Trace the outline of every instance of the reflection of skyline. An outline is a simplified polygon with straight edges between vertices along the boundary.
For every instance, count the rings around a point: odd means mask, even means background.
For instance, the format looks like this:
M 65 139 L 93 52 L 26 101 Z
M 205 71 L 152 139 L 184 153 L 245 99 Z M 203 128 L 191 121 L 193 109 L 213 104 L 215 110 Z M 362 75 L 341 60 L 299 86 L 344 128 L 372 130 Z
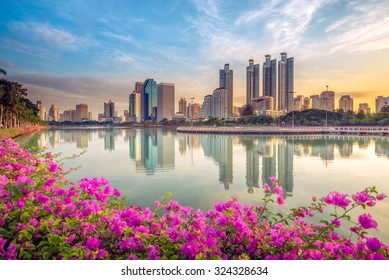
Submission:
M 143 172 L 152 176 L 157 169 L 166 170 L 174 169 L 175 163 L 175 146 L 174 137 L 172 133 L 168 131 L 151 129 L 152 130 L 136 130 L 132 129 L 127 131 L 127 136 L 129 140 L 129 158 L 135 161 L 136 169 L 137 172 Z

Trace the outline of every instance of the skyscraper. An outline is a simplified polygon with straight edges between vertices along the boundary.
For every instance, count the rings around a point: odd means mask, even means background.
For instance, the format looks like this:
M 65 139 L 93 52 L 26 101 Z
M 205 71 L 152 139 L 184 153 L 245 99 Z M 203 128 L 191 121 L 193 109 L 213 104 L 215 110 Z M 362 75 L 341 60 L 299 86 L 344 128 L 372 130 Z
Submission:
M 141 93 L 141 120 L 146 121 L 156 121 L 157 113 L 157 86 L 156 82 L 152 79 L 146 79 L 142 86 Z
M 259 97 L 259 74 L 260 70 L 259 68 L 259 64 L 254 64 L 254 60 L 250 58 L 249 62 L 249 66 L 246 67 L 246 104 L 252 104 L 252 100 L 257 97 Z
M 141 109 L 141 97 L 140 92 L 133 91 L 129 96 L 129 121 L 133 121 L 138 122 L 140 121 Z
M 273 110 L 277 110 L 277 106 L 276 85 L 276 78 L 277 78 L 276 74 L 277 60 L 275 59 L 271 60 L 271 56 L 269 55 L 265 55 L 266 60 L 263 64 L 263 90 L 262 95 L 265 96 L 272 97 L 273 99 Z
M 323 110 L 330 111 L 334 111 L 335 109 L 335 92 L 333 91 L 323 91 L 320 95 L 320 109 Z
M 143 84 L 143 82 L 136 82 L 135 85 L 135 92 L 137 93 L 141 93 L 142 88 Z
M 50 117 L 52 121 L 59 121 L 59 109 L 56 105 L 52 105 L 50 108 L 49 113 L 49 117 Z
M 287 53 L 282 51 L 281 55 L 281 59 L 278 63 L 278 102 L 277 100 L 278 106 L 278 110 L 289 111 L 293 110 L 294 92 L 294 57 L 287 58 Z
M 342 109 L 344 112 L 353 111 L 353 99 L 349 96 L 351 95 L 342 95 L 339 101 L 339 109 Z
M 214 90 L 212 96 L 213 100 L 213 104 L 212 108 L 211 115 L 216 118 L 227 118 L 227 92 L 226 88 L 221 87 Z
M 113 103 L 111 99 L 107 102 L 109 103 L 104 103 L 104 117 L 107 118 L 113 118 L 115 115 L 115 110 L 114 101 Z
M 213 105 L 213 99 L 212 95 L 206 95 L 204 98 L 203 104 L 199 113 L 199 118 L 207 118 L 211 116 L 214 116 L 212 115 Z M 191 117 L 190 115 L 187 117 Z
M 227 113 L 228 117 L 234 116 L 233 115 L 233 70 L 229 68 L 229 64 L 227 62 L 224 66 L 224 69 L 219 70 L 219 87 L 223 87 L 226 88 L 227 96 Z
M 174 116 L 175 112 L 175 108 L 174 104 L 175 98 L 175 88 L 174 84 L 170 83 L 161 83 L 157 85 L 157 120 L 158 122 L 166 118 L 167 120 L 171 120 L 172 116 Z
M 76 121 L 88 120 L 88 105 L 86 104 L 80 104 L 76 105 Z
M 46 108 L 41 101 L 37 101 L 36 104 L 37 107 L 39 111 L 39 116 L 40 120 L 45 121 L 47 120 L 47 112 Z
M 186 111 L 187 106 L 187 102 L 185 98 L 181 97 L 179 101 L 179 110 L 178 112 L 183 114 L 186 118 L 187 114 L 186 112 L 187 110 Z

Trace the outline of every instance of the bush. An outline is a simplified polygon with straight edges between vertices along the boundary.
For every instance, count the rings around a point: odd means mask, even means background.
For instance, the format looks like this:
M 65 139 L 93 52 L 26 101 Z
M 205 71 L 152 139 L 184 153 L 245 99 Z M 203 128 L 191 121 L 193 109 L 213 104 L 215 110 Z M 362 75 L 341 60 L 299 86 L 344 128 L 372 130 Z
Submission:
M 121 199 L 119 191 L 111 187 L 105 178 L 85 178 L 76 184 L 67 181 L 62 168 L 56 163 L 49 152 L 40 158 L 22 149 L 12 139 L 0 143 L 0 259 L 265 259 L 389 259 L 388 247 L 376 238 L 368 238 L 366 229 L 377 228 L 377 224 L 369 214 L 361 214 L 354 223 L 349 215 L 350 211 L 358 207 L 373 207 L 376 202 L 385 198 L 385 194 L 378 194 L 374 186 L 351 196 L 333 192 L 320 199 L 314 198 L 310 206 L 293 209 L 286 215 L 271 212 L 267 206 L 272 203 L 284 204 L 283 191 L 275 178 L 271 178 L 272 186 L 265 184 L 263 204 L 255 206 L 241 205 L 235 198 L 229 201 L 216 204 L 214 208 L 206 213 L 192 209 L 168 198 L 155 202 L 155 210 L 133 206 L 127 207 Z M 323 221 L 318 224 L 309 223 L 304 219 L 322 211 L 331 206 L 335 211 L 330 221 Z M 350 232 L 354 238 L 342 236 L 336 232 L 342 223 L 353 222 Z

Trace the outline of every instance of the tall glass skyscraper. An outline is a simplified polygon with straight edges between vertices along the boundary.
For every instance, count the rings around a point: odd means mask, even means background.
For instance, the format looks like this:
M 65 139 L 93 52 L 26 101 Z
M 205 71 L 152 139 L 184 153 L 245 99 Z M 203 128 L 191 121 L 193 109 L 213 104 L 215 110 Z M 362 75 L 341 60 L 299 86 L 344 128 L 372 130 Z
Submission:
M 276 85 L 276 81 L 277 77 L 276 73 L 277 61 L 276 59 L 271 60 L 271 56 L 269 55 L 265 55 L 266 60 L 263 64 L 263 96 L 273 97 L 273 110 L 277 110 L 277 106 Z
M 287 53 L 283 52 L 281 54 L 281 59 L 278 63 L 278 110 L 289 111 L 293 110 L 294 92 L 294 58 L 287 58 Z
M 141 93 L 141 120 L 146 121 L 155 121 L 157 116 L 157 82 L 152 79 L 146 79 L 142 86 Z
M 254 64 L 254 60 L 250 58 L 249 62 L 249 66 L 246 67 L 246 104 L 251 104 L 253 99 L 257 97 L 259 97 L 259 77 L 260 73 L 259 64 Z
M 233 115 L 233 72 L 234 71 L 229 68 L 229 64 L 228 63 L 224 65 L 224 69 L 220 69 L 219 72 L 219 87 L 223 87 L 226 88 L 227 94 L 227 113 L 228 117 L 234 116 Z

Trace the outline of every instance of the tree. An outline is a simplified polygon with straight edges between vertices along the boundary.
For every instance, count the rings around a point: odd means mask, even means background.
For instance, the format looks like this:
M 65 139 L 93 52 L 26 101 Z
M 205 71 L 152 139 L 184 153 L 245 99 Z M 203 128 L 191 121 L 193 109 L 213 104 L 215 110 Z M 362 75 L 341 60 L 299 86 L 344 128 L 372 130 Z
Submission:
M 4 75 L 7 75 L 6 71 L 4 69 L 0 68 L 0 73 Z
M 389 112 L 389 105 L 386 105 L 381 108 L 381 112 Z
M 248 104 L 244 105 L 241 112 L 241 116 L 252 116 L 254 113 L 254 108 L 251 104 Z

